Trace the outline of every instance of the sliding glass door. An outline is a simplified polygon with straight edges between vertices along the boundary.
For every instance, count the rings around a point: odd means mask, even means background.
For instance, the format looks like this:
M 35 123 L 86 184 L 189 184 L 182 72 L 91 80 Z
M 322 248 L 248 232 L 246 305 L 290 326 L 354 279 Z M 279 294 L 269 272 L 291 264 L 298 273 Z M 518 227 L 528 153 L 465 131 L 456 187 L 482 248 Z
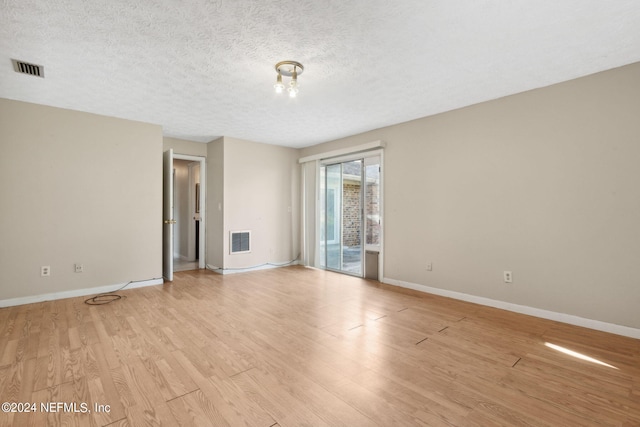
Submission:
M 342 201 L 343 197 L 342 190 L 342 165 L 340 164 L 326 166 L 326 185 L 325 204 L 326 208 L 325 217 L 325 222 L 326 226 L 324 235 L 326 252 L 326 267 L 331 269 L 338 270 L 342 269 L 342 213 Z
M 374 245 L 379 252 L 380 224 L 380 157 L 375 156 L 322 165 L 320 172 L 320 240 L 319 248 L 322 267 L 328 269 L 362 277 L 365 270 L 364 259 L 364 251 Z

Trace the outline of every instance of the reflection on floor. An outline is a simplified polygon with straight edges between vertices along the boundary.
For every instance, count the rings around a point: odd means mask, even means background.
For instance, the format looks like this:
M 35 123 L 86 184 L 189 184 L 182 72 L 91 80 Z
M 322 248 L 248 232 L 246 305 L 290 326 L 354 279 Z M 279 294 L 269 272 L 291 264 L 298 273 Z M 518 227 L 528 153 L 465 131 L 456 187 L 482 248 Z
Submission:
M 198 260 L 193 261 L 189 261 L 179 258 L 174 258 L 173 264 L 174 262 L 173 270 L 175 271 L 182 271 L 195 270 L 199 268 L 198 265 Z

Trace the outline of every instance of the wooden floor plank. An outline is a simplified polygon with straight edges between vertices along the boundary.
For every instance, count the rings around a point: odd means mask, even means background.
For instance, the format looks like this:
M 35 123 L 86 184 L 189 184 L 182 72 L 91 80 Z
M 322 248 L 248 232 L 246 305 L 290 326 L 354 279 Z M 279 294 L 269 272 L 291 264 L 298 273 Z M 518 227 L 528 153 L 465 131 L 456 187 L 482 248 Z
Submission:
M 268 412 L 279 425 L 286 426 L 304 425 L 315 426 L 331 426 L 313 411 L 306 407 L 306 405 L 285 387 L 277 387 L 273 388 L 257 370 L 253 369 L 235 376 L 233 381 L 238 383 L 240 388 L 245 391 L 248 397 L 255 403 Z
M 180 351 L 175 351 L 174 354 L 176 359 L 183 367 L 186 373 L 192 378 L 206 398 L 208 402 L 212 403 L 215 407 L 217 412 L 223 418 L 232 425 L 237 425 L 239 421 L 244 421 L 239 424 L 256 425 L 271 425 L 274 421 L 272 417 L 262 408 L 246 395 L 243 390 L 234 383 L 232 377 L 227 380 L 222 379 L 215 375 L 208 377 L 202 374 L 186 356 Z
M 218 427 L 231 426 L 217 410 L 213 404 L 207 399 L 199 389 L 192 392 L 176 398 L 167 403 L 179 426 L 205 426 Z
M 69 411 L 26 413 L 0 413 L 0 426 L 69 426 L 210 425 L 285 426 L 388 425 L 471 426 L 640 425 L 640 340 L 632 339 L 409 290 L 330 272 L 296 266 L 243 274 L 218 275 L 208 271 L 178 272 L 170 284 L 118 291 L 125 298 L 104 306 L 86 306 L 82 297 L 0 309 L 0 402 L 59 402 L 109 405 L 110 411 L 85 414 Z M 581 359 L 558 348 L 570 350 L 593 359 Z
M 334 375 L 335 378 L 329 382 L 333 385 L 331 393 L 321 384 L 326 382 L 326 377 L 320 375 L 316 377 L 308 372 L 301 372 L 283 361 L 271 360 L 266 362 L 260 367 L 247 372 L 255 381 L 267 390 L 275 388 L 286 388 L 289 395 L 301 402 L 312 412 L 329 425 L 343 425 L 347 426 L 356 425 L 370 425 L 374 423 L 373 419 L 345 401 L 334 393 L 335 386 L 346 378 L 340 375 Z M 313 381 L 321 377 L 320 381 Z
M 17 339 L 10 339 L 4 346 L 4 351 L 0 358 L 0 366 L 4 366 L 12 364 L 15 361 L 18 347 L 19 340 Z
M 410 414 L 431 426 L 443 425 L 452 426 L 461 425 L 462 421 L 468 414 L 470 409 L 463 406 L 434 393 L 422 393 L 390 378 L 382 376 L 374 371 L 369 370 L 352 378 L 354 382 L 375 394 L 380 396 L 395 407 L 402 408 L 404 412 Z

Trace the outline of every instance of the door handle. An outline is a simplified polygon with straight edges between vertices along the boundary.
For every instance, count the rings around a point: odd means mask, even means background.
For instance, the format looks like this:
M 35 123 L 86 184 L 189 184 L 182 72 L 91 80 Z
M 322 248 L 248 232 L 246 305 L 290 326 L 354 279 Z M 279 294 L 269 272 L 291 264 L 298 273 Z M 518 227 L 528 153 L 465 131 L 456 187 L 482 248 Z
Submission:
M 177 222 L 178 221 L 172 219 L 170 220 L 164 220 L 164 224 L 176 224 Z

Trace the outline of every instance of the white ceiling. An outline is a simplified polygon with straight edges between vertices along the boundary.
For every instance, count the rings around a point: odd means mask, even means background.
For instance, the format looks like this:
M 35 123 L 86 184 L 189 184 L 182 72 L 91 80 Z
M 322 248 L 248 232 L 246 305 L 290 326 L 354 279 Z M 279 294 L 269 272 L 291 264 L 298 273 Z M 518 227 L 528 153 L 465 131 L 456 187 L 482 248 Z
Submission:
M 3 0 L 0 4 L 0 97 L 160 124 L 166 136 L 206 142 L 222 135 L 298 148 L 536 88 L 640 61 L 640 0 L 348 0 L 265 0 Z M 304 63 L 298 99 L 274 95 L 275 63 L 287 59 Z M 10 58 L 45 65 L 45 79 L 14 73 Z

